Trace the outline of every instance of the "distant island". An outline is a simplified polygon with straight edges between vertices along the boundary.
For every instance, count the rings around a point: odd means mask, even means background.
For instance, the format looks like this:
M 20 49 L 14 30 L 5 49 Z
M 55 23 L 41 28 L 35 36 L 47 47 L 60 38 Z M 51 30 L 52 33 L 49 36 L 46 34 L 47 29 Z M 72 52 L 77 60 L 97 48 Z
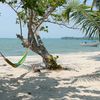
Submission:
M 88 40 L 98 40 L 98 38 L 90 37 L 92 38 L 86 37 L 61 37 L 61 39 L 74 39 L 79 40 L 77 39 Z

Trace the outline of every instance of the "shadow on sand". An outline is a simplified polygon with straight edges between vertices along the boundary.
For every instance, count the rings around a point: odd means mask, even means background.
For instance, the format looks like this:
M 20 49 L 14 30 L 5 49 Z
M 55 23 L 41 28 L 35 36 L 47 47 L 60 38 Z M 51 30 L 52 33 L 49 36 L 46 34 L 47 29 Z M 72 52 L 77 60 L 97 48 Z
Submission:
M 59 80 L 51 78 L 45 75 L 49 73 L 39 73 L 38 77 L 33 77 L 25 78 L 25 77 L 27 73 L 26 73 L 17 78 L 8 78 L 7 76 L 2 78 L 0 78 L 0 100 L 78 100 L 76 99 L 85 100 L 100 100 L 100 97 L 96 96 L 86 95 L 80 95 L 81 92 L 89 93 L 100 94 L 100 91 L 93 91 L 89 90 L 85 87 L 78 87 L 72 86 L 72 84 L 69 85 L 67 82 L 71 80 L 69 79 L 59 79 Z M 63 80 L 63 81 L 68 81 L 65 83 L 66 87 L 65 87 L 60 86 L 59 88 L 59 82 Z M 69 98 L 71 99 L 68 99 Z
M 90 60 L 100 61 L 100 54 L 90 57 L 87 58 Z

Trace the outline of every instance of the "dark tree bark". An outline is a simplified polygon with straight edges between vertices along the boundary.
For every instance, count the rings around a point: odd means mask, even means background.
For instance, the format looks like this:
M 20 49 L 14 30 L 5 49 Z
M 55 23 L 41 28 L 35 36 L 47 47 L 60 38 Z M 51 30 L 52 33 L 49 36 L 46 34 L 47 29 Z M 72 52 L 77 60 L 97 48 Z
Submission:
M 31 43 L 27 40 L 22 37 L 23 36 L 17 35 L 17 37 L 21 39 L 23 43 L 22 43 L 24 47 L 29 48 L 31 48 L 29 49 L 41 56 L 45 65 L 46 68 L 51 70 L 62 69 L 62 67 L 61 66 L 57 64 L 56 59 L 57 61 L 57 57 L 53 57 L 47 50 L 43 44 L 43 43 L 39 35 L 36 35 L 36 40 L 33 36 L 34 39 L 32 43 Z
M 36 35 L 37 42 L 38 42 L 36 46 L 37 47 L 30 46 L 33 47 L 31 49 L 33 52 L 35 48 L 37 48 L 36 52 L 37 50 L 38 54 L 43 58 L 43 61 L 45 65 L 48 69 L 61 69 L 61 66 L 57 64 L 56 59 L 56 58 L 51 55 L 47 50 L 44 45 L 39 35 Z

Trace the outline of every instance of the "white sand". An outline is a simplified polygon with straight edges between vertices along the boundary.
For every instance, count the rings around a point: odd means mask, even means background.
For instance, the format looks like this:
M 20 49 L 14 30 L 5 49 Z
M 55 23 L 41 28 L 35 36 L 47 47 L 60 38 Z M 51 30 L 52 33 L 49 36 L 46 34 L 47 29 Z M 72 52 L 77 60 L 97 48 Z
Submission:
M 59 56 L 58 63 L 59 63 L 64 67 L 66 67 L 70 69 L 68 70 L 56 71 L 42 70 L 41 73 L 33 73 L 35 72 L 28 70 L 31 69 L 31 64 L 35 64 L 35 65 L 42 62 L 42 59 L 38 56 L 30 56 L 27 58 L 25 64 L 18 68 L 12 68 L 11 66 L 7 65 L 8 66 L 3 66 L 3 64 L 6 64 L 3 59 L 4 58 L 0 57 L 0 100 L 100 100 L 100 52 L 79 52 L 81 53 L 65 54 L 59 54 Z M 20 58 L 18 57 L 8 57 L 9 59 L 13 61 L 16 61 Z

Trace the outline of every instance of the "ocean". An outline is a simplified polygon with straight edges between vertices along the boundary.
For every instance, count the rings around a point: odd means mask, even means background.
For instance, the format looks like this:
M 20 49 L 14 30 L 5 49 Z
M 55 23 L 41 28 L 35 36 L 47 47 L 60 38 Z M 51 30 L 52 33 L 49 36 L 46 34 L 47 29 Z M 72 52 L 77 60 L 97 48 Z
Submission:
M 47 48 L 50 53 L 55 54 L 75 53 L 80 52 L 89 52 L 100 51 L 100 46 L 96 47 L 90 47 L 80 46 L 80 43 L 83 41 L 80 39 L 43 39 L 44 44 L 46 48 Z M 0 38 L 0 53 L 1 51 L 4 55 L 9 56 L 20 56 L 24 53 L 25 49 L 21 44 L 21 41 L 19 39 L 9 38 Z M 30 55 L 36 55 L 36 54 L 30 51 L 29 54 Z

